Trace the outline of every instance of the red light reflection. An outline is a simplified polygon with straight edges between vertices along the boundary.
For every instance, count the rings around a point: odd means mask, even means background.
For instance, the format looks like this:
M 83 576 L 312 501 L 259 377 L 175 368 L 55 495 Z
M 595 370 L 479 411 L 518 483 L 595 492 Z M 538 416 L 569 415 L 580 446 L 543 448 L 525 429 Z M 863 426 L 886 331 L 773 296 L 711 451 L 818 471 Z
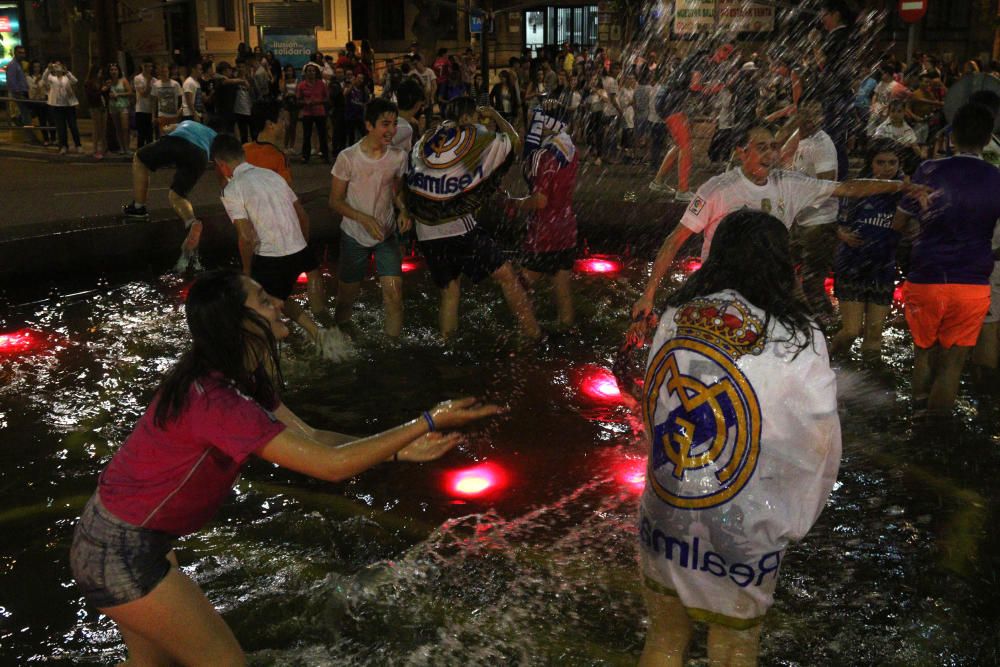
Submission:
M 30 353 L 42 349 L 46 344 L 46 340 L 37 332 L 27 328 L 7 333 L 0 333 L 0 356 L 11 356 Z
M 577 273 L 594 274 L 607 274 L 616 273 L 622 269 L 622 263 L 615 257 L 604 255 L 595 255 L 575 260 L 574 268 Z
M 299 284 L 305 284 L 308 282 L 308 278 L 307 273 L 303 272 L 298 277 L 296 281 Z
M 824 286 L 825 292 L 829 295 L 833 294 L 835 280 L 832 276 L 828 276 L 824 281 Z
M 451 472 L 446 475 L 446 488 L 451 495 L 462 498 L 476 498 L 498 491 L 506 486 L 508 479 L 506 471 L 495 463 L 487 462 L 471 467 Z
M 691 257 L 684 260 L 682 264 L 683 271 L 687 273 L 692 273 L 700 269 L 702 265 L 702 259 L 695 257 Z
M 616 473 L 616 479 L 630 490 L 636 493 L 640 493 L 645 488 L 645 459 L 633 459 L 624 461 L 619 467 Z
M 894 302 L 899 303 L 903 303 L 903 288 L 901 283 L 895 287 L 893 294 L 893 298 Z
M 610 371 L 602 367 L 596 366 L 588 366 L 583 369 L 579 385 L 580 391 L 589 398 L 601 402 L 618 402 L 622 395 L 616 379 Z
M 403 258 L 401 268 L 404 273 L 408 273 L 422 268 L 422 259 L 416 256 L 412 255 Z

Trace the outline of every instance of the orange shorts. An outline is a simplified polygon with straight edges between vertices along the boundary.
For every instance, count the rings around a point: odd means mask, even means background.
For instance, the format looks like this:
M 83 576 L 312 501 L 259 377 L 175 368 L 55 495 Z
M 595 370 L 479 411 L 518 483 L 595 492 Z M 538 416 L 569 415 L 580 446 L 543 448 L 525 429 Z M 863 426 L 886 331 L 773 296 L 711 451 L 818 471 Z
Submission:
M 952 284 L 917 284 L 906 282 L 903 288 L 903 297 L 906 319 L 916 346 L 925 349 L 938 345 L 945 348 L 955 346 L 974 347 L 990 304 L 990 285 Z

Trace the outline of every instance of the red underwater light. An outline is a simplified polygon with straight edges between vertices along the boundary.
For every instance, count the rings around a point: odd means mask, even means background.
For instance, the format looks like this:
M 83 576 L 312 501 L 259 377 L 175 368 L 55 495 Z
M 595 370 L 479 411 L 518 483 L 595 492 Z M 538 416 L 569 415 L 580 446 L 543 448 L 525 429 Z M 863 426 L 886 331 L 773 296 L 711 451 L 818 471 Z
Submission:
M 25 354 L 42 348 L 45 344 L 45 340 L 36 332 L 30 329 L 25 328 L 17 331 L 6 333 L 0 333 L 0 356 Z
M 620 400 L 622 395 L 616 379 L 610 371 L 602 367 L 596 366 L 588 366 L 583 369 L 579 385 L 580 391 L 587 397 L 593 400 L 604 402 L 616 402 Z
M 594 255 L 578 259 L 574 262 L 574 268 L 577 273 L 594 274 L 609 274 L 616 273 L 622 269 L 622 262 L 615 257 L 607 255 Z
M 641 459 L 631 459 L 623 462 L 619 467 L 616 473 L 616 479 L 630 490 L 637 493 L 641 492 L 645 485 L 645 460 Z
M 451 495 L 462 498 L 476 498 L 495 492 L 506 486 L 508 479 L 506 471 L 496 463 L 486 462 L 472 467 L 450 472 L 446 476 L 446 488 Z
M 407 273 L 420 269 L 423 265 L 422 261 L 419 257 L 411 255 L 403 258 L 401 266 L 402 272 Z
M 902 283 L 894 288 L 893 294 L 893 298 L 894 302 L 899 303 L 903 303 L 903 287 Z
M 824 287 L 825 291 L 828 295 L 832 295 L 833 293 L 835 281 L 832 276 L 828 276 L 824 281 Z
M 307 273 L 303 272 L 298 276 L 296 282 L 299 284 L 305 284 L 308 282 L 308 278 Z
M 682 265 L 683 271 L 687 273 L 692 273 L 698 271 L 702 266 L 702 260 L 697 257 L 690 257 L 683 260 Z

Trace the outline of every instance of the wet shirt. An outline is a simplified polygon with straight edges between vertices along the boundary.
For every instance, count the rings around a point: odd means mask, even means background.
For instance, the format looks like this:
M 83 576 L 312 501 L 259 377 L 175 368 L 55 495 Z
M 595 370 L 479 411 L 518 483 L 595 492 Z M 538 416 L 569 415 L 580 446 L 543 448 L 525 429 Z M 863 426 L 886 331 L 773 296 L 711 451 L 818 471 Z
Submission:
M 765 330 L 766 314 L 732 289 L 698 297 L 662 314 L 647 363 L 641 409 L 651 447 L 639 518 L 640 553 L 645 576 L 676 594 L 686 608 L 741 620 L 759 619 L 771 605 L 779 569 L 789 543 L 803 538 L 820 515 L 836 479 L 842 450 L 834 371 L 830 369 L 825 340 L 817 329 L 796 337 L 807 345 L 799 350 L 785 341 L 796 336 L 773 318 Z
M 825 131 L 820 130 L 812 135 L 801 140 L 794 155 L 793 164 L 794 170 L 814 178 L 819 174 L 832 172 L 835 176 L 838 170 L 838 161 L 836 149 L 832 140 Z M 838 213 L 838 203 L 836 198 L 828 198 L 823 203 L 803 209 L 799 214 L 796 220 L 797 224 L 804 225 L 826 224 L 836 221 Z
M 187 405 L 181 414 L 162 428 L 153 423 L 157 400 L 153 402 L 139 421 L 135 429 L 100 476 L 98 489 L 101 501 L 113 515 L 131 524 L 179 536 L 195 532 L 209 521 L 229 495 L 242 467 L 248 459 L 286 428 L 269 410 L 277 409 L 279 403 L 276 397 L 265 407 L 220 379 L 205 377 L 192 385 Z
M 347 182 L 346 204 L 358 211 L 370 215 L 380 224 L 386 239 L 392 237 L 395 229 L 395 211 L 393 203 L 396 181 L 407 173 L 407 153 L 393 146 L 388 146 L 379 158 L 372 158 L 365 154 L 362 148 L 362 140 L 340 152 L 331 172 L 334 177 Z M 341 221 L 341 230 L 363 247 L 373 247 L 379 243 L 359 222 L 346 216 Z
M 894 283 L 896 276 L 896 251 L 901 234 L 891 228 L 901 195 L 896 194 L 886 194 L 857 199 L 845 199 L 841 209 L 839 224 L 861 238 L 863 242 L 861 246 L 852 247 L 843 242 L 839 243 L 836 253 L 834 269 L 837 278 L 853 282 L 874 282 L 880 284 Z
M 282 257 L 294 254 L 307 247 L 307 242 L 303 235 L 297 212 L 294 205 L 298 198 L 281 176 L 269 169 L 263 169 L 244 162 L 234 169 L 232 177 L 223 191 L 222 202 L 229 217 L 233 222 L 241 219 L 250 221 L 258 238 L 258 244 L 254 251 L 255 255 L 270 257 Z
M 958 155 L 953 157 L 923 162 L 913 176 L 912 182 L 927 185 L 936 191 L 928 208 L 923 211 L 915 199 L 906 197 L 898 208 L 919 221 L 920 231 L 914 242 L 907 279 L 912 283 L 933 284 L 988 284 L 994 261 L 991 245 L 991 240 L 1000 212 L 1000 169 L 973 155 Z
M 527 251 L 533 253 L 541 253 L 567 250 L 575 247 L 577 240 L 577 222 L 573 209 L 573 199 L 579 163 L 578 155 L 569 136 L 565 132 L 547 138 L 539 149 L 530 156 L 532 192 L 544 194 L 547 200 L 545 208 L 531 212 L 527 224 L 527 233 L 524 244 Z
M 681 224 L 695 233 L 704 232 L 702 258 L 707 258 L 715 231 L 719 223 L 727 214 L 745 208 L 764 211 L 776 217 L 790 228 L 801 211 L 824 201 L 831 196 L 839 184 L 834 181 L 819 180 L 796 172 L 772 170 L 765 185 L 759 185 L 747 179 L 739 167 L 712 178 L 700 187 L 681 219 Z

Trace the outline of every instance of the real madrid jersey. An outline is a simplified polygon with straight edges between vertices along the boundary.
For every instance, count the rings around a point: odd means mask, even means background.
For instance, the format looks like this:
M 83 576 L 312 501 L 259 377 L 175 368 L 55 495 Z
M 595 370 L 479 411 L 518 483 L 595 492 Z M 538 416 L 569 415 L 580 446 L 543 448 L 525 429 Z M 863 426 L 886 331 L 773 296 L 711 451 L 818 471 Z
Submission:
M 699 298 L 664 312 L 655 336 L 647 366 L 642 407 L 651 447 L 640 515 L 640 548 L 646 580 L 679 596 L 686 608 L 734 619 L 758 619 L 770 606 L 777 575 L 788 542 L 801 539 L 817 519 L 836 480 L 841 450 L 835 379 L 829 365 L 825 340 L 816 330 L 801 351 L 786 342 L 791 336 L 786 328 L 772 319 L 765 330 L 765 313 L 731 290 Z
M 700 187 L 681 219 L 681 224 L 695 232 L 704 232 L 702 258 L 707 257 L 715 231 L 719 223 L 728 213 L 745 208 L 761 210 L 775 216 L 790 228 L 802 210 L 820 203 L 829 198 L 840 183 L 833 181 L 819 180 L 796 172 L 777 170 L 771 171 L 766 184 L 758 185 L 747 179 L 740 168 L 735 168 L 710 179 Z

